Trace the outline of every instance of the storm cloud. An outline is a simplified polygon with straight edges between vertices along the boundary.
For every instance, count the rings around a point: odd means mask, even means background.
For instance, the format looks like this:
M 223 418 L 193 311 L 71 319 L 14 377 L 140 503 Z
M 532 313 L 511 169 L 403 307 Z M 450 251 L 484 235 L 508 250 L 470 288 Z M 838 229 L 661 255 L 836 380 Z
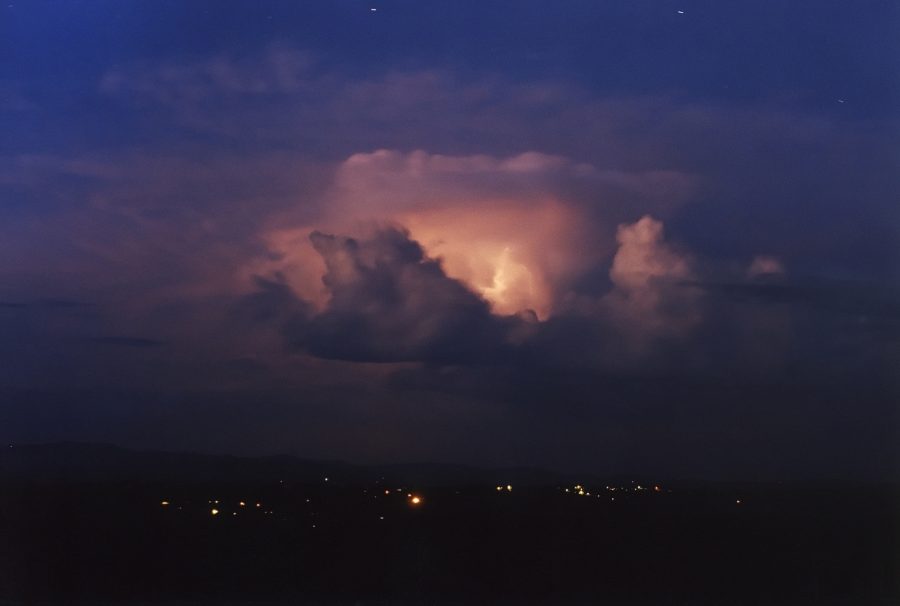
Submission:
M 465 460 L 478 463 L 658 469 L 691 475 L 887 474 L 894 459 L 900 331 L 898 321 L 897 92 L 890 82 L 897 42 L 886 10 L 856 11 L 852 20 L 838 1 L 748 10 L 711 2 L 681 15 L 656 3 L 570 3 L 561 11 L 525 2 L 515 7 L 390 3 L 376 12 L 353 5 L 221 4 L 203 2 L 88 11 L 79 3 L 9 7 L 13 54 L 0 75 L 0 357 L 0 439 L 96 439 L 137 445 L 253 453 L 285 452 L 361 460 Z
M 458 281 L 448 277 L 438 261 L 427 258 L 421 246 L 409 238 L 409 233 L 397 228 L 387 228 L 374 233 L 369 239 L 360 240 L 314 232 L 309 236 L 313 246 L 322 257 L 327 269 L 322 279 L 331 296 L 326 309 L 306 322 L 294 322 L 289 333 L 291 342 L 317 356 L 350 360 L 390 362 L 412 361 L 469 363 L 499 355 L 510 320 L 493 316 L 487 303 Z

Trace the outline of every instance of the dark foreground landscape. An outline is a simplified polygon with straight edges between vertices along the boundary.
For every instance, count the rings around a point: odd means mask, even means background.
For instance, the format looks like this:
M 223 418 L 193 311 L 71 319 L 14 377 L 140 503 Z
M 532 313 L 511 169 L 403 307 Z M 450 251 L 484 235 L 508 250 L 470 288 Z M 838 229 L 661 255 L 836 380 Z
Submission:
M 134 452 L 104 446 L 56 445 L 4 447 L 0 496 L 0 597 L 14 604 L 50 601 L 211 602 L 274 601 L 313 603 L 728 603 L 891 604 L 898 599 L 898 503 L 896 489 L 873 485 L 706 484 L 643 478 L 576 479 L 534 470 L 485 471 L 451 466 L 356 467 L 337 463 L 313 463 L 291 458 L 248 459 Z

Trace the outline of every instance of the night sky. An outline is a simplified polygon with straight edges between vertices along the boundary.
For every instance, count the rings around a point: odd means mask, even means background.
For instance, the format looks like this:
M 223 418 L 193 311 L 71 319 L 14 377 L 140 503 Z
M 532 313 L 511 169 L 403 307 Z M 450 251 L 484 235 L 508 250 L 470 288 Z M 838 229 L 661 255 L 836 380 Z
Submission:
M 328 1 L 298 2 L 5 0 L 0 8 L 0 435 L 3 442 L 100 441 L 131 447 L 255 455 L 281 453 L 365 463 L 435 461 L 708 479 L 900 478 L 900 166 L 900 10 L 895 2 L 665 0 L 517 2 Z

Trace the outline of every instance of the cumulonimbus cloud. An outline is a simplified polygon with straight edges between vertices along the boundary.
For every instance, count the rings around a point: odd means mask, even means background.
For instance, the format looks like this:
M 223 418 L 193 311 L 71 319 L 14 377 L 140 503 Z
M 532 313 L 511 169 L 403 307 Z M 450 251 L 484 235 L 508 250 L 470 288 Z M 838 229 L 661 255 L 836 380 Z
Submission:
M 677 251 L 665 242 L 662 223 L 649 216 L 645 216 L 633 224 L 619 226 L 617 233 L 618 248 L 610 269 L 610 278 L 614 287 L 601 301 L 615 323 L 641 342 L 656 336 L 682 334 L 699 320 L 699 312 L 696 305 L 697 291 L 679 286 L 693 275 L 688 256 Z
M 323 309 L 329 294 L 320 281 L 326 270 L 307 237 L 315 229 L 359 237 L 379 225 L 402 225 L 431 257 L 440 259 L 448 276 L 459 280 L 490 303 L 493 312 L 508 315 L 530 309 L 542 319 L 552 315 L 583 275 L 608 261 L 615 250 L 614 232 L 616 223 L 639 211 L 621 200 L 621 191 L 631 192 L 652 209 L 683 198 L 691 188 L 692 178 L 680 173 L 661 171 L 638 173 L 602 170 L 558 156 L 530 152 L 508 157 L 482 155 L 462 156 L 381 150 L 352 155 L 340 165 L 318 216 L 287 227 L 279 220 L 263 236 L 276 259 L 258 260 L 244 269 L 246 275 L 278 271 L 287 276 L 294 290 Z
M 329 297 L 318 311 L 307 306 L 282 283 L 273 289 L 270 282 L 258 282 L 278 297 L 253 295 L 266 306 L 254 305 L 266 316 L 280 318 L 284 334 L 292 346 L 318 357 L 363 362 L 418 362 L 470 364 L 532 358 L 543 348 L 557 349 L 555 325 L 541 323 L 532 311 L 499 315 L 469 284 L 448 275 L 441 261 L 431 257 L 407 230 L 396 226 L 372 229 L 366 237 L 351 237 L 315 231 L 308 236 L 310 244 L 326 268 L 321 282 Z M 594 359 L 618 358 L 618 362 L 646 354 L 656 339 L 684 335 L 700 317 L 694 304 L 697 292 L 677 286 L 692 275 L 688 258 L 664 242 L 662 224 L 647 215 L 633 224 L 620 225 L 617 236 L 618 248 L 610 267 L 611 291 L 566 312 L 594 334 L 616 335 L 625 348 L 614 353 L 606 343 L 595 343 Z M 272 301 L 278 308 L 295 310 L 288 314 L 272 309 Z
M 365 240 L 314 232 L 310 236 L 311 244 L 327 266 L 323 281 L 331 296 L 325 310 L 309 318 L 297 318 L 287 325 L 286 332 L 292 344 L 320 357 L 359 361 L 394 362 L 413 361 L 471 363 L 496 355 L 502 346 L 513 319 L 492 315 L 487 303 L 460 282 L 447 276 L 439 261 L 427 257 L 422 247 L 401 229 L 388 228 L 378 231 Z

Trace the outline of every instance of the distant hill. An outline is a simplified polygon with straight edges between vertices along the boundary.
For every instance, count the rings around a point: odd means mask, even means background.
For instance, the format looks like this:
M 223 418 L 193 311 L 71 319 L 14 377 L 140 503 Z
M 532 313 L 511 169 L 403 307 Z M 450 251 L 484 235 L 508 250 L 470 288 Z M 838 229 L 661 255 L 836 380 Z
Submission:
M 209 483 L 249 482 L 266 483 L 284 482 L 299 483 L 322 482 L 327 476 L 333 485 L 367 483 L 383 479 L 393 483 L 417 485 L 450 485 L 512 483 L 519 485 L 550 485 L 568 480 L 563 474 L 533 468 L 485 469 L 465 465 L 420 463 L 373 466 L 355 465 L 338 461 L 315 461 L 289 456 L 243 457 L 182 452 L 141 451 L 105 444 L 63 442 L 46 444 L 16 444 L 0 449 L 0 478 L 52 482 L 113 481 Z

